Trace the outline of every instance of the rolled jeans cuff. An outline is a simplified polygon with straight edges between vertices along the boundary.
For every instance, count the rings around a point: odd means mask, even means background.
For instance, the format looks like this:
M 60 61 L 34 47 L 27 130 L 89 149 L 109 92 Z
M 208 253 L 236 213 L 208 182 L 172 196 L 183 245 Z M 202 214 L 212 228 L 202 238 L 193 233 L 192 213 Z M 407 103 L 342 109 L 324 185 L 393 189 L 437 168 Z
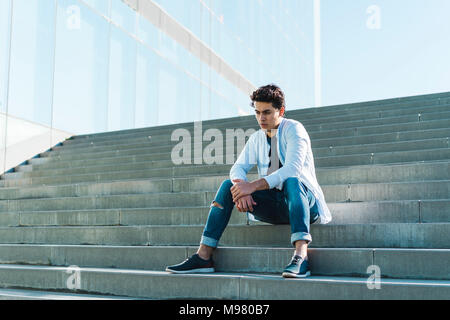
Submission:
M 312 240 L 312 238 L 310 234 L 305 232 L 296 232 L 291 235 L 291 242 L 293 246 L 295 242 L 299 240 L 303 240 L 308 242 L 309 244 Z
M 203 236 L 201 238 L 200 244 L 202 244 L 211 247 L 216 248 L 218 244 L 218 240 L 209 237 Z

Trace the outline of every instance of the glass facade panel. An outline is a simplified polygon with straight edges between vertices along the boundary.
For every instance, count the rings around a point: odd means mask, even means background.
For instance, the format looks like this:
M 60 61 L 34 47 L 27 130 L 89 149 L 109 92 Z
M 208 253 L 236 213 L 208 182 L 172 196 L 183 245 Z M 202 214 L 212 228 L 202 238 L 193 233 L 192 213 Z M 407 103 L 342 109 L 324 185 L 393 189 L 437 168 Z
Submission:
M 83 2 L 94 9 L 99 13 L 107 17 L 110 17 L 110 10 L 111 0 L 81 0 L 81 2 Z
M 145 18 L 141 17 L 143 16 L 138 16 L 137 29 L 137 35 L 138 39 L 142 41 L 147 45 L 151 47 L 156 49 L 158 46 L 159 36 L 159 32 L 158 28 L 157 28 Z
M 0 1 L 0 112 L 6 112 L 7 106 L 8 75 L 9 69 L 9 61 L 10 41 L 11 9 L 11 0 Z M 3 125 L 0 130 L 5 127 Z
M 339 1 L 321 0 L 319 45 L 322 53 L 320 60 L 315 45 L 314 0 L 148 0 L 158 4 L 179 23 L 172 30 L 192 33 L 188 49 L 166 34 L 167 30 L 158 27 L 159 17 L 154 21 L 147 20 L 121 0 L 0 0 L 0 162 L 0 171 L 18 158 L 14 151 L 7 157 L 9 136 L 26 127 L 30 134 L 19 145 L 49 146 L 57 138 L 73 134 L 91 133 L 244 115 L 253 115 L 246 86 L 239 87 L 238 83 L 245 83 L 255 88 L 270 83 L 278 84 L 286 94 L 287 111 L 316 105 L 320 96 L 324 105 L 363 101 L 436 92 L 449 91 L 450 75 L 447 70 L 450 47 L 447 40 L 450 26 L 446 13 L 450 11 L 450 3 L 445 0 L 429 2 L 400 0 L 396 1 L 376 0 L 371 3 L 343 0 Z M 316 83 L 321 84 L 322 91 L 315 95 Z M 322 71 L 314 69 L 317 61 Z M 33 142 L 40 135 L 42 142 Z
M 188 105 L 187 109 L 189 110 L 190 120 L 188 121 L 200 121 L 201 119 L 201 84 L 198 79 L 193 79 L 195 78 L 188 77 L 188 85 L 187 89 L 188 97 L 187 102 L 188 100 Z
M 55 0 L 14 0 L 13 5 L 11 50 L 9 84 L 9 99 L 8 113 L 17 117 L 43 124 L 51 125 L 52 111 L 53 69 L 55 32 Z
M 108 85 L 109 27 L 107 21 L 90 10 L 85 6 L 74 0 L 58 0 L 56 40 L 55 75 L 54 94 L 53 127 L 79 134 L 107 131 L 108 99 Z M 67 24 L 72 14 L 67 9 L 73 6 L 79 6 L 79 22 L 73 25 Z
M 135 124 L 136 128 L 151 126 L 154 126 L 158 124 L 158 114 L 159 110 L 158 105 L 158 79 L 159 57 L 150 49 L 142 44 L 138 44 L 137 52 L 136 83 L 136 101 Z
M 115 26 L 111 26 L 111 38 L 109 72 L 109 98 L 108 121 L 108 130 L 111 131 L 133 128 L 135 122 L 136 78 L 136 64 L 137 42 Z
M 6 167 L 5 161 L 6 151 L 6 114 L 1 112 L 0 113 L 0 174 L 7 170 Z
M 160 59 L 160 63 L 158 87 L 158 106 L 161 106 L 160 112 L 158 114 L 158 123 L 162 125 L 172 123 L 178 112 L 182 112 L 182 106 L 177 107 L 177 102 L 179 88 L 177 82 L 175 67 L 171 64 L 165 59 Z
M 136 12 L 128 6 L 121 0 L 111 0 L 111 18 L 113 22 L 123 29 L 129 33 L 134 35 L 136 34 L 137 24 Z
M 201 100 L 200 98 L 201 108 L 201 120 L 204 120 L 211 119 L 210 108 L 210 91 L 206 84 L 202 83 L 200 90 L 201 94 Z

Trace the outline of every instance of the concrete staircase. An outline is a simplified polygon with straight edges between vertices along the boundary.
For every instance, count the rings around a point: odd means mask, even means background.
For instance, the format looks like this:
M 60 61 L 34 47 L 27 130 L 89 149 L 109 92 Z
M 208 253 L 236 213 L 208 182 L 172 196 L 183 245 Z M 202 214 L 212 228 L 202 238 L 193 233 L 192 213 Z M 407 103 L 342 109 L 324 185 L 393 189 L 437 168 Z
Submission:
M 0 177 L 0 288 L 0 297 L 7 299 L 143 298 L 152 299 L 204 298 L 213 299 L 450 299 L 450 93 L 445 93 L 292 111 L 287 111 L 287 117 L 300 120 L 310 134 L 318 179 L 334 219 L 327 225 L 311 225 L 313 240 L 309 248 L 312 276 L 305 279 L 282 279 L 281 272 L 292 256 L 289 226 L 273 226 L 258 222 L 248 222 L 246 215 L 235 210 L 214 257 L 218 273 L 203 275 L 174 275 L 164 272 L 165 266 L 180 262 L 196 251 L 211 202 L 221 182 L 227 178 L 231 165 L 173 165 L 170 151 L 179 142 L 171 142 L 171 133 L 178 128 L 186 128 L 193 134 L 193 123 L 75 136 Z M 216 127 L 224 133 L 226 128 L 259 129 L 253 116 L 203 122 L 203 131 Z M 373 274 L 378 267 L 381 277 L 379 288 L 369 289 L 368 280 Z M 256 178 L 256 167 L 249 178 Z

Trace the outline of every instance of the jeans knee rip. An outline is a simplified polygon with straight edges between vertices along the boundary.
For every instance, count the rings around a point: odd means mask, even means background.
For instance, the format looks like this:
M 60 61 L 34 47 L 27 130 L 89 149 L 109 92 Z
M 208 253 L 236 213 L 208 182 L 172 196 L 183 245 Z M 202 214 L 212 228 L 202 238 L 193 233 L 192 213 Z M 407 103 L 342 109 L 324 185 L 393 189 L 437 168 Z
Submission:
M 222 209 L 224 209 L 222 205 L 221 205 L 217 202 L 216 201 L 212 201 L 210 208 L 215 207 Z

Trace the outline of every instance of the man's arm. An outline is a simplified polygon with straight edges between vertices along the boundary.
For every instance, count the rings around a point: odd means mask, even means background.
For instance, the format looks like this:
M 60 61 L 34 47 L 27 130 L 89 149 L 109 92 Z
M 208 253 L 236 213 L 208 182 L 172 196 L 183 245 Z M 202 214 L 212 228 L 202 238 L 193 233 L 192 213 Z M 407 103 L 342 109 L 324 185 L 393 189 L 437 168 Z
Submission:
M 250 182 L 237 180 L 233 180 L 234 185 L 230 190 L 232 194 L 233 198 L 233 202 L 235 202 L 241 198 L 245 196 L 250 195 L 254 192 L 260 190 L 264 190 L 269 189 L 269 185 L 265 179 L 263 178 Z
M 265 179 L 264 178 L 260 178 L 260 179 L 254 181 L 250 183 L 253 187 L 255 192 L 256 191 L 269 189 L 269 185 Z
M 253 168 L 256 163 L 254 152 L 254 146 L 250 145 L 253 143 L 252 140 L 253 134 L 247 142 L 244 147 L 230 171 L 230 178 L 232 181 L 236 179 L 240 179 L 245 181 L 249 181 L 246 176 L 249 171 Z
M 307 142 L 302 136 L 302 127 L 296 125 L 286 132 L 287 139 L 288 141 L 284 166 L 277 170 L 271 174 L 253 182 L 240 182 L 234 185 L 231 189 L 233 197 L 233 201 L 235 201 L 242 197 L 250 194 L 258 190 L 271 189 L 282 183 L 289 177 L 297 176 L 297 173 L 301 171 L 306 158 L 307 146 Z

